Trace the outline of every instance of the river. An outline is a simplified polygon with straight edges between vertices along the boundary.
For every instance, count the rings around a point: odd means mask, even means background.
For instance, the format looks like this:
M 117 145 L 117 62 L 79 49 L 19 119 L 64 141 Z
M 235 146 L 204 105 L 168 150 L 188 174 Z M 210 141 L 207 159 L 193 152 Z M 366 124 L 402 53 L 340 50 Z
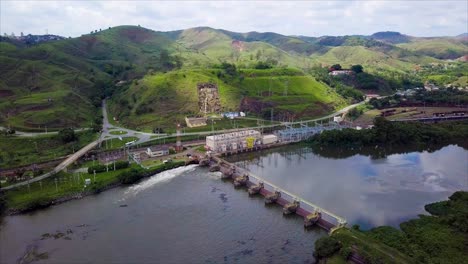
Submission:
M 29 214 L 6 217 L 0 231 L 0 263 L 14 263 L 27 253 L 39 263 L 234 263 L 313 263 L 314 241 L 327 233 L 317 228 L 306 232 L 302 226 L 302 219 L 298 217 L 283 217 L 281 208 L 276 206 L 266 207 L 261 197 L 249 197 L 244 189 L 234 189 L 232 183 L 222 181 L 219 173 L 209 173 L 206 169 L 190 165 L 159 174 L 132 186 L 113 189 L 94 196 L 72 201 Z
M 35 263 L 306 263 L 313 263 L 313 243 L 327 232 L 317 228 L 305 232 L 302 226 L 302 219 L 296 216 L 284 217 L 279 206 L 265 206 L 261 197 L 249 197 L 244 189 L 234 189 L 231 183 L 220 180 L 220 173 L 210 173 L 206 169 L 191 165 L 161 173 L 132 186 L 116 188 L 100 194 L 68 202 L 29 214 L 5 217 L 0 227 L 0 263 L 15 263 L 22 259 L 24 264 L 33 258 Z M 359 224 L 365 228 L 381 225 L 397 226 L 400 222 L 424 213 L 424 204 L 445 199 L 456 190 L 468 190 L 468 151 L 456 146 L 448 146 L 434 152 L 416 152 L 390 155 L 384 158 L 374 159 L 366 156 L 356 155 L 339 159 L 322 157 L 301 146 L 292 146 L 272 150 L 229 157 L 238 163 L 275 184 L 347 219 L 349 224 Z
M 313 153 L 312 149 L 307 147 L 289 146 L 278 149 L 264 151 L 260 153 L 249 153 L 228 157 L 232 161 L 274 184 L 320 206 L 342 217 L 346 218 L 349 224 L 359 224 L 363 229 L 383 225 L 390 225 L 396 227 L 402 222 L 425 212 L 424 205 L 430 203 L 446 199 L 454 192 L 460 190 L 468 190 L 468 151 L 455 145 L 450 145 L 430 153 L 426 151 L 387 155 L 383 157 L 374 158 L 362 155 L 355 155 L 345 158 L 327 158 Z M 330 156 L 341 156 L 326 153 Z

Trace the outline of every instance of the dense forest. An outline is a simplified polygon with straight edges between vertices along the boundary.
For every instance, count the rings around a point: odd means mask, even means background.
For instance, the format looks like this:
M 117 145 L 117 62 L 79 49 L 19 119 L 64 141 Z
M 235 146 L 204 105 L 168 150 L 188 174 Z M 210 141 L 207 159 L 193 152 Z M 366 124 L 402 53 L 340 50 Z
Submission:
M 431 124 L 399 122 L 391 122 L 382 117 L 377 117 L 374 121 L 374 128 L 362 130 L 349 129 L 325 131 L 322 133 L 314 136 L 310 141 L 312 145 L 324 147 L 331 147 L 338 146 L 341 148 L 361 148 L 369 146 L 382 147 L 386 146 L 411 145 L 421 145 L 447 143 L 460 143 L 465 146 L 468 139 L 468 122 L 455 122 L 449 123 Z

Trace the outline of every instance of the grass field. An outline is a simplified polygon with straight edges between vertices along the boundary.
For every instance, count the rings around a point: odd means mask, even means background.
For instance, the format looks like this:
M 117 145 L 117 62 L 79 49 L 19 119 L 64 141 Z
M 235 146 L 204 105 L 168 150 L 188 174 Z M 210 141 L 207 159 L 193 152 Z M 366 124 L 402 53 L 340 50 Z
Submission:
M 358 64 L 363 65 L 366 71 L 373 70 L 389 70 L 399 72 L 404 72 L 413 69 L 414 65 L 413 63 L 403 61 L 382 52 L 371 50 L 361 46 L 341 46 L 337 47 L 334 47 L 322 55 L 314 57 L 317 61 L 330 65 L 339 64 L 348 69 L 352 65 Z
M 0 167 L 4 168 L 8 168 L 37 163 L 46 161 L 65 156 L 78 150 L 98 138 L 98 134 L 90 131 L 77 133 L 79 139 L 76 141 L 64 144 L 57 135 L 47 135 L 30 138 L 9 136 L 8 137 L 0 136 Z
M 136 137 L 122 137 L 122 140 L 121 140 L 117 138 L 108 139 L 102 142 L 102 148 L 106 150 L 112 150 L 119 149 L 125 146 L 126 143 L 139 139 Z
M 126 131 L 118 130 L 115 130 L 108 132 L 113 135 L 124 135 L 128 133 Z

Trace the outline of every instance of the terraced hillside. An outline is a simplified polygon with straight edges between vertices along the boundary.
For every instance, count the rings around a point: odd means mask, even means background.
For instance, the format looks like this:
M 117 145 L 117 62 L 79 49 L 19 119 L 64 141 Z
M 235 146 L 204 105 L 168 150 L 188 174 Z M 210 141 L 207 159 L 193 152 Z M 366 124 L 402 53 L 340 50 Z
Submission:
M 184 116 L 194 116 L 199 114 L 197 84 L 208 82 L 217 84 L 219 92 L 222 111 L 247 111 L 249 116 L 255 116 L 270 119 L 273 107 L 273 115 L 275 120 L 290 118 L 310 118 L 330 113 L 338 107 L 343 107 L 347 103 L 331 89 L 298 70 L 286 69 L 255 70 L 249 69 L 239 70 L 243 80 L 219 77 L 222 70 L 218 69 L 196 70 L 185 69 L 146 76 L 140 80 L 134 82 L 110 102 L 111 113 L 127 126 L 144 130 L 150 130 L 156 127 L 167 128 L 173 128 L 176 123 L 184 123 Z

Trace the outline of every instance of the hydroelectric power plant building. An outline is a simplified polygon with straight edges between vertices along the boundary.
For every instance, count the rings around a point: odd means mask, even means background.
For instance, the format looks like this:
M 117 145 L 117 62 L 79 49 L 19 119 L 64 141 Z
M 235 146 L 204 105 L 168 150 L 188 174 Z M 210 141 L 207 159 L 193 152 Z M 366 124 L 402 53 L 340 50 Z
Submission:
M 251 149 L 262 144 L 262 136 L 260 132 L 255 130 L 245 130 L 222 134 L 209 136 L 206 137 L 206 147 L 210 150 L 215 152 L 238 151 L 242 150 Z

